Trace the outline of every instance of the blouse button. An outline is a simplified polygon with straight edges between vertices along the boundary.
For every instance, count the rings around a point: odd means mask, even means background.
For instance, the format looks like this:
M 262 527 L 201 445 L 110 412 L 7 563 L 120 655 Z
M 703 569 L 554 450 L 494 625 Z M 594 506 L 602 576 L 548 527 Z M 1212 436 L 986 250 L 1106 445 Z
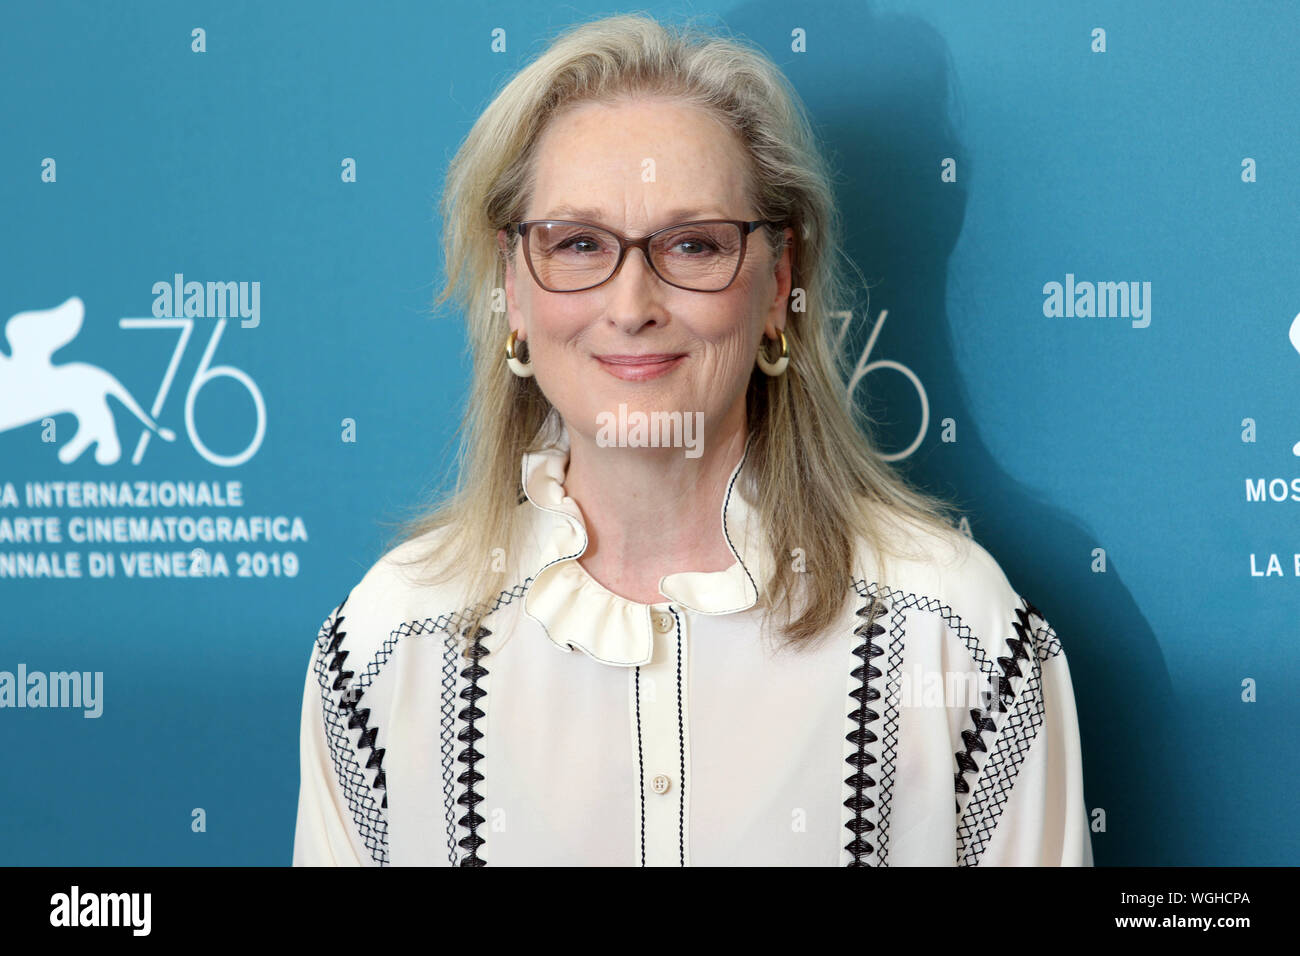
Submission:
M 672 617 L 667 613 L 657 611 L 654 615 L 654 623 L 657 630 L 661 633 L 668 633 L 672 631 L 673 627 L 673 622 Z
M 664 774 L 657 774 L 652 780 L 652 786 L 655 792 L 659 794 L 663 794 L 669 789 L 670 783 L 669 777 Z

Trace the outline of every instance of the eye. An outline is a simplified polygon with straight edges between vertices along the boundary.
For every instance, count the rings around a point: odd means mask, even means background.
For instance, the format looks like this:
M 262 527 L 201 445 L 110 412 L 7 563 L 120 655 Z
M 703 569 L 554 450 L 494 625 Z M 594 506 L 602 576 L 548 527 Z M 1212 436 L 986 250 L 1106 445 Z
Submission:
M 655 242 L 659 253 L 680 259 L 713 259 L 737 255 L 742 237 L 734 225 L 727 223 L 700 223 L 696 224 L 684 224 L 678 229 L 666 233 Z
M 557 250 L 565 250 L 563 251 L 575 250 L 579 252 L 592 252 L 599 251 L 601 244 L 598 238 L 584 235 L 567 238 L 553 247 Z M 577 248 L 581 245 L 585 245 L 588 248 Z
M 667 251 L 675 253 L 679 251 L 688 256 L 717 253 L 719 246 L 706 237 L 688 234 L 682 234 L 671 239 Z
M 695 247 L 695 251 L 705 252 L 710 251 L 716 251 L 716 246 L 706 240 L 689 238 L 678 241 L 677 246 L 688 246 Z M 688 252 L 693 250 L 687 249 Z

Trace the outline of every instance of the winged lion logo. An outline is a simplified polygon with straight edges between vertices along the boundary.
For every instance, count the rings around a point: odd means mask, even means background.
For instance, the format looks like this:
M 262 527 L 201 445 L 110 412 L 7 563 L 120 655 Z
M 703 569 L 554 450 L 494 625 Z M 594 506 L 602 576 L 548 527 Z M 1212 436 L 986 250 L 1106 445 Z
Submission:
M 168 442 L 176 440 L 174 432 L 156 424 L 115 376 L 101 368 L 81 361 L 54 365 L 52 355 L 75 338 L 82 328 L 85 310 L 83 301 L 75 295 L 53 309 L 18 312 L 9 318 L 3 329 L 9 348 L 9 357 L 0 352 L 0 433 L 63 413 L 74 414 L 78 426 L 74 437 L 58 450 L 59 461 L 67 464 L 76 460 L 91 444 L 96 444 L 95 459 L 101 465 L 115 464 L 122 455 L 116 424 L 107 399 L 113 396 L 152 431 Z

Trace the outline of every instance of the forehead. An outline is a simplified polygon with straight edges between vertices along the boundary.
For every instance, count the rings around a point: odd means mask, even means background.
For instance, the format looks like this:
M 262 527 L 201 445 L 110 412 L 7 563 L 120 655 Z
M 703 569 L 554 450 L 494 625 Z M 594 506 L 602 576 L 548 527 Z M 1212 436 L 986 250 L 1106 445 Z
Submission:
M 746 154 L 736 135 L 708 112 L 690 105 L 664 99 L 637 99 L 610 104 L 586 103 L 563 111 L 548 124 L 537 144 L 529 218 L 578 218 L 624 227 L 666 224 L 686 218 L 733 218 L 748 216 Z

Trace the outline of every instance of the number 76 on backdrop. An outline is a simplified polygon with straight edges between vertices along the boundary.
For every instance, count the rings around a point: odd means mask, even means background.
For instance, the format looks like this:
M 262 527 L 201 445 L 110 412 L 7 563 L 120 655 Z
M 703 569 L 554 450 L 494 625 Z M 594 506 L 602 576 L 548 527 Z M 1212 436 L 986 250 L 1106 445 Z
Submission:
M 204 459 L 215 465 L 226 467 L 238 466 L 249 460 L 258 450 L 264 438 L 266 426 L 266 412 L 264 400 L 259 388 L 249 375 L 242 370 L 228 365 L 211 365 L 213 356 L 226 327 L 226 318 L 218 318 L 185 396 L 185 423 L 187 433 L 194 447 Z M 200 389 L 219 377 L 232 379 L 246 389 L 252 398 L 256 412 L 256 428 L 252 441 L 234 455 L 220 455 L 208 448 L 199 437 L 194 415 L 194 408 Z M 192 335 L 195 322 L 193 318 L 121 318 L 118 326 L 125 329 L 179 329 L 180 333 L 158 391 L 150 408 L 151 415 L 158 420 L 174 381 L 178 367 Z M 139 464 L 151 438 L 151 433 L 147 428 L 141 434 L 131 459 L 132 464 Z
M 869 374 L 880 369 L 893 369 L 906 377 L 917 391 L 921 408 L 921 421 L 916 435 L 912 442 L 902 451 L 880 455 L 886 461 L 900 460 L 913 454 L 923 441 L 928 429 L 930 413 L 927 393 L 920 379 L 911 369 L 896 361 L 887 359 L 868 360 L 873 350 L 888 312 L 882 310 L 872 327 L 867 341 L 846 386 L 845 401 L 852 412 L 855 391 L 860 382 Z M 852 311 L 846 310 L 829 311 L 829 316 L 842 320 L 836 338 L 836 353 L 842 349 L 845 335 L 852 320 Z
M 208 461 L 218 466 L 233 467 L 246 462 L 257 452 L 264 438 L 266 425 L 265 403 L 259 388 L 249 375 L 242 370 L 228 365 L 213 366 L 211 362 L 226 325 L 226 320 L 222 318 L 217 321 L 186 394 L 185 405 L 186 430 L 196 450 Z M 194 416 L 194 408 L 198 394 L 205 385 L 217 378 L 230 378 L 245 387 L 254 402 L 257 420 L 254 437 L 244 449 L 234 455 L 219 455 L 206 446 L 199 436 Z M 845 401 L 851 408 L 856 387 L 872 372 L 883 369 L 892 369 L 905 376 L 917 392 L 921 408 L 921 420 L 916 434 L 911 443 L 901 451 L 882 455 L 888 461 L 900 460 L 913 454 L 920 445 L 928 429 L 930 413 L 928 398 L 924 385 L 914 371 L 895 360 L 885 359 L 869 360 L 888 312 L 883 309 L 875 322 L 846 387 Z M 121 318 L 118 325 L 125 329 L 175 328 L 181 331 L 150 411 L 156 421 L 159 417 L 176 376 L 176 372 L 193 332 L 194 320 L 187 318 Z M 841 320 L 836 340 L 836 349 L 841 348 L 852 318 L 852 310 L 838 310 L 830 313 L 830 317 Z M 141 434 L 131 459 L 133 464 L 139 464 L 152 436 L 147 428 Z

